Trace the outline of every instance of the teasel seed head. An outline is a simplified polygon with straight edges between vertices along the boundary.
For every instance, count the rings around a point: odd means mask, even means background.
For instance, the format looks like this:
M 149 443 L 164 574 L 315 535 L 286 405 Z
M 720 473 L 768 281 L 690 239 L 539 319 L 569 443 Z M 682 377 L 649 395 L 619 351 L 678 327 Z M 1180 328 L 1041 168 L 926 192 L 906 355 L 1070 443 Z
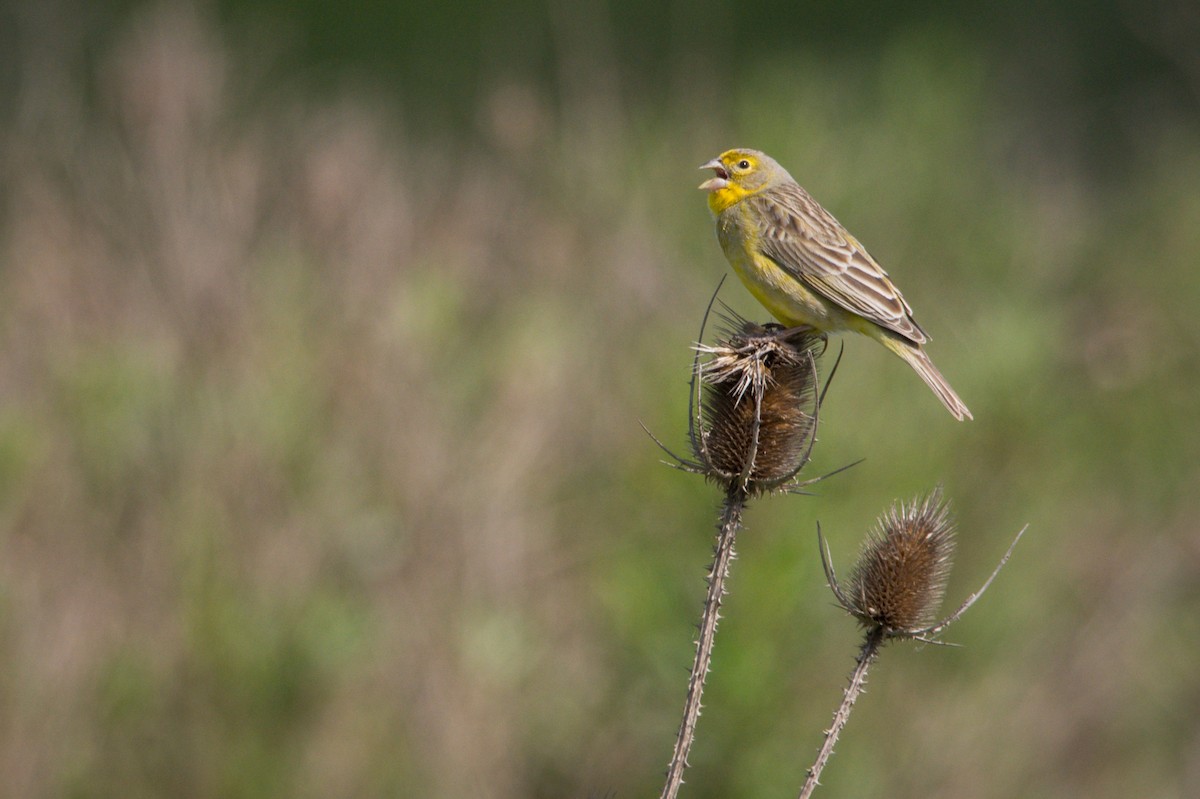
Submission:
M 697 366 L 700 380 L 699 415 L 692 438 L 693 451 L 699 470 L 729 491 L 742 490 L 755 495 L 786 487 L 808 460 L 815 437 L 817 418 L 817 359 L 824 350 L 824 339 L 813 333 L 790 331 L 776 325 L 761 325 L 740 320 L 740 328 L 722 338 L 716 345 L 698 348 L 711 357 Z
M 866 628 L 879 628 L 887 637 L 914 637 L 929 629 L 942 602 L 951 567 L 954 548 L 954 523 L 939 486 L 926 496 L 909 503 L 899 502 L 880 518 L 869 534 L 845 588 L 833 587 L 840 604 Z

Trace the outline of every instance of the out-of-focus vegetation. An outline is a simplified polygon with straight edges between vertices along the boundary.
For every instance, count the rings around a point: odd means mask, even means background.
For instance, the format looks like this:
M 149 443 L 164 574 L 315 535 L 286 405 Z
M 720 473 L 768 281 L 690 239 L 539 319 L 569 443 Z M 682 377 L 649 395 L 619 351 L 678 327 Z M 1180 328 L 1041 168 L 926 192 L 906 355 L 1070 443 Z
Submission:
M 758 501 L 739 549 L 685 795 L 698 799 L 794 795 L 851 666 L 858 633 L 830 602 L 816 552 L 816 520 L 846 565 L 870 521 L 893 501 L 944 483 L 962 529 L 950 603 L 978 585 L 1021 524 L 1031 529 L 997 584 L 950 636 L 964 648 L 889 651 L 845 735 L 819 795 L 867 797 L 1180 797 L 1200 795 L 1200 357 L 1200 26 L 1193 3 L 1057 3 L 959 12 L 957 4 L 818 6 L 710 1 L 687 12 L 620 3 L 478 6 L 290 3 L 140 4 L 25 3 L 0 9 L 0 725 L 2 791 L 10 796 L 467 797 L 646 796 L 656 794 L 678 721 L 718 496 L 692 477 L 667 469 L 637 423 L 682 446 L 692 344 L 707 297 L 724 271 L 694 167 L 734 144 L 767 149 L 865 242 L 896 278 L 932 336 L 931 354 L 977 416 L 957 425 L 904 365 L 867 341 L 851 341 L 825 405 L 811 476 L 866 457 L 807 496 Z M 731 282 L 722 296 L 751 318 L 764 314 Z

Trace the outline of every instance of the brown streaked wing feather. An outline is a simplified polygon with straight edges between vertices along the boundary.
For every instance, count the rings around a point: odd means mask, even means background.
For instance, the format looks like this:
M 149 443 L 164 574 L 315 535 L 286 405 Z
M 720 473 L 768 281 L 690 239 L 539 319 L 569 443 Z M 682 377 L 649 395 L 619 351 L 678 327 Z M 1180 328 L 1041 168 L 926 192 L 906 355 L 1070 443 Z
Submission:
M 836 304 L 917 344 L 923 344 L 928 338 L 912 317 L 912 310 L 884 271 L 859 242 L 852 236 L 798 184 L 788 182 L 748 198 L 755 206 L 762 226 L 760 244 L 763 253 L 791 275 Z

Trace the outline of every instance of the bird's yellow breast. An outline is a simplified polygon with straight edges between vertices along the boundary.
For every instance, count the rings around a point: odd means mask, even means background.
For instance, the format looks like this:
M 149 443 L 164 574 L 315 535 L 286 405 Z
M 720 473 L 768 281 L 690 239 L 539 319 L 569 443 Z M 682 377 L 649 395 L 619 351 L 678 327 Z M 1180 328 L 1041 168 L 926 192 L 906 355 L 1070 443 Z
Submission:
M 822 331 L 832 332 L 847 329 L 857 329 L 857 317 L 820 296 L 773 260 L 760 251 L 757 228 L 734 207 L 717 218 L 718 237 L 723 250 L 735 272 L 749 291 L 777 320 L 788 326 L 808 325 Z

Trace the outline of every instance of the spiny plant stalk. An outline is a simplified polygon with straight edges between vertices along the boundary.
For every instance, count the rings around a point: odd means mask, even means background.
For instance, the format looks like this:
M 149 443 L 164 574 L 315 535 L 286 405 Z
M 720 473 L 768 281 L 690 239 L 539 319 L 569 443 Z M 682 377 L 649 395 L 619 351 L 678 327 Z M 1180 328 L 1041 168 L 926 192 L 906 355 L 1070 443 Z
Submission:
M 745 490 L 735 489 L 728 493 L 722 508 L 714 559 L 707 576 L 708 588 L 697 639 L 695 659 L 689 679 L 683 717 L 677 736 L 661 799 L 674 799 L 683 783 L 683 774 L 688 765 L 687 759 L 695 736 L 695 730 L 702 706 L 701 700 L 706 677 L 709 672 L 714 641 L 730 565 L 736 556 L 734 545 L 737 532 L 740 528 L 747 497 Z
M 988 588 L 1008 560 L 1026 528 L 1022 528 L 984 585 L 970 596 L 953 614 L 938 622 L 932 621 L 944 595 L 954 547 L 954 523 L 939 486 L 922 499 L 894 505 L 869 534 L 845 589 L 838 583 L 825 541 L 817 527 L 822 562 L 830 588 L 838 602 L 865 630 L 865 639 L 842 700 L 799 795 L 799 799 L 810 798 L 858 697 L 865 687 L 867 672 L 885 643 L 891 640 L 913 640 L 941 644 L 935 637 L 960 618 Z
M 876 628 L 868 633 L 858 656 L 856 665 L 844 694 L 843 702 L 835 713 L 830 728 L 826 731 L 824 740 L 813 766 L 809 768 L 805 785 L 799 795 L 799 799 L 808 799 L 816 788 L 820 774 L 833 753 L 834 747 L 848 719 L 855 702 L 865 687 L 868 670 L 878 654 L 885 637 L 881 629 Z

